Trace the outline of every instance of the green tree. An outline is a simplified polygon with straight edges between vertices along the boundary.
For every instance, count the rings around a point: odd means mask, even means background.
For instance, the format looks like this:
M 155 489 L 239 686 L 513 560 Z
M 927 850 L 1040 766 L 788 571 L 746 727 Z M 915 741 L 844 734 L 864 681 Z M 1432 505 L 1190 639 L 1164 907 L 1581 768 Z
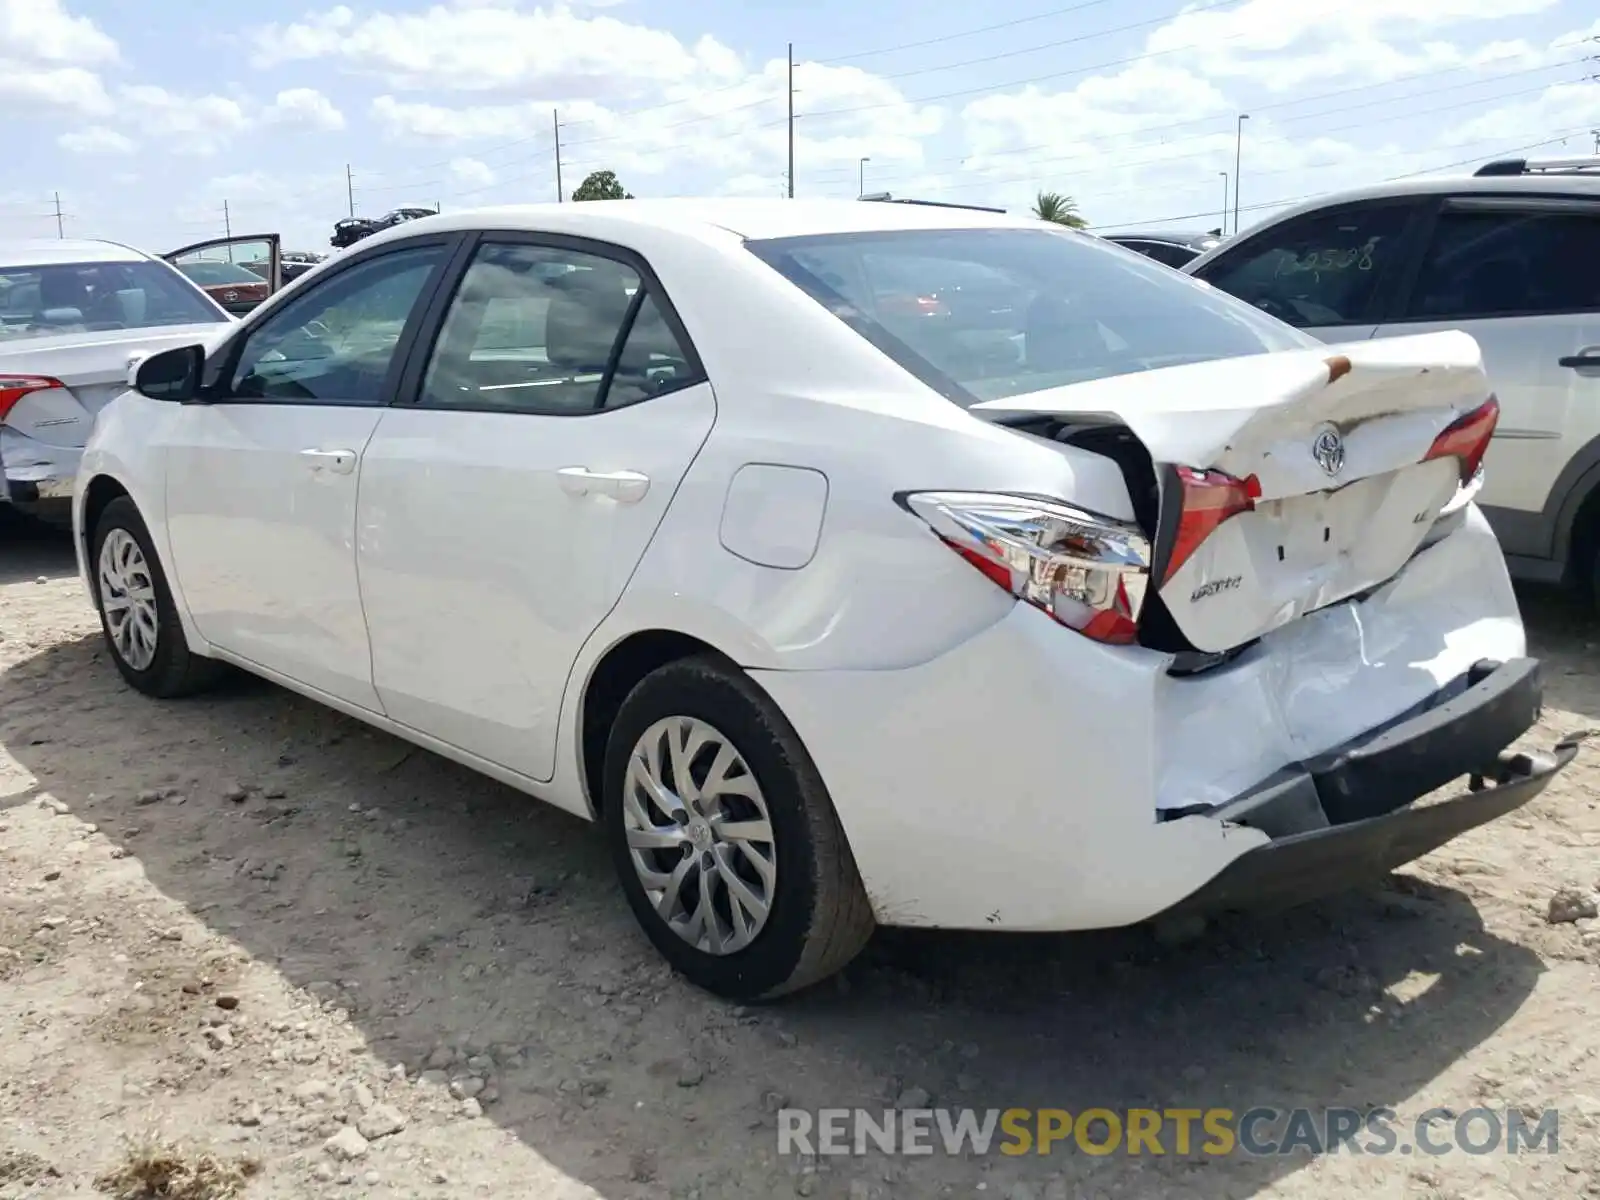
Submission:
M 625 191 L 612 170 L 601 170 L 590 173 L 573 192 L 571 199 L 576 202 L 602 200 L 634 199 L 633 195 Z
M 1052 191 L 1039 191 L 1032 212 L 1038 219 L 1077 229 L 1086 228 L 1087 222 L 1078 211 L 1076 203 L 1072 198 Z

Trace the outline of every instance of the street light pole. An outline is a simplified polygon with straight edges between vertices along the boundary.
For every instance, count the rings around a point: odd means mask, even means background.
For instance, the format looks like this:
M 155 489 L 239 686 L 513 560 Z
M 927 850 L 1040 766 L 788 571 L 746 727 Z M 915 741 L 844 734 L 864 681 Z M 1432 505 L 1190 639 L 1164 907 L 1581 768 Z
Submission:
M 1242 131 L 1244 122 L 1249 119 L 1249 114 L 1239 114 L 1236 124 L 1236 158 L 1234 176 L 1234 200 L 1233 231 L 1236 237 L 1239 231 L 1240 191 L 1240 175 L 1242 151 Z
M 870 157 L 860 157 L 858 164 L 858 198 L 864 194 L 864 168 L 865 164 L 871 161 Z
M 794 66 L 793 43 L 788 43 L 787 102 L 787 198 L 794 198 L 795 181 L 794 176 L 795 143 L 794 132 Z
M 1223 171 L 1219 173 L 1223 183 L 1223 204 L 1221 216 L 1221 225 L 1223 236 L 1227 235 L 1228 219 L 1229 172 Z

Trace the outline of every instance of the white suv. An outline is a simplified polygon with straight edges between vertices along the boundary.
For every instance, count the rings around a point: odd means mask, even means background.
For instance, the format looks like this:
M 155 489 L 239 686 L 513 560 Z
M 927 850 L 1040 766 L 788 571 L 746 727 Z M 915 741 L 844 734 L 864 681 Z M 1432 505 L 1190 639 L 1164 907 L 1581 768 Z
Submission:
M 1546 161 L 1504 160 L 1488 164 L 1469 177 L 1405 180 L 1328 196 L 1297 206 L 1196 259 L 1182 269 L 1330 343 L 1449 329 L 1465 330 L 1478 341 L 1502 411 L 1489 453 L 1480 503 L 1501 543 L 1514 576 L 1551 582 L 1565 580 L 1600 590 L 1600 157 Z

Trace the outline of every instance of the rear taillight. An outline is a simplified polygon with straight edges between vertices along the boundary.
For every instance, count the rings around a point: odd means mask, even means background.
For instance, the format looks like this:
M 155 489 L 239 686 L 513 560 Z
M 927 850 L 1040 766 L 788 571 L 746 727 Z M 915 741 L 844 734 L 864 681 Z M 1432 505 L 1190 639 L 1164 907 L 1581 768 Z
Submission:
M 14 406 L 25 396 L 34 392 L 60 388 L 64 386 L 60 381 L 49 377 L 26 375 L 12 375 L 0 374 L 0 421 L 4 420 Z
M 1092 514 L 1058 501 L 989 493 L 925 492 L 904 496 L 905 505 L 951 548 L 995 584 L 1053 617 L 1058 622 L 1100 642 L 1123 644 L 1134 642 L 1148 582 L 1150 549 L 1147 538 L 1132 524 Z
M 1434 440 L 1423 461 L 1427 461 L 1454 456 L 1460 460 L 1460 477 L 1462 484 L 1467 484 L 1477 475 L 1497 424 L 1500 411 L 1497 398 L 1491 395 L 1484 403 L 1451 423 Z
M 1241 480 L 1219 471 L 1209 471 L 1179 466 L 1175 468 L 1179 491 L 1179 513 L 1176 533 L 1163 570 L 1163 583 L 1171 579 L 1200 546 L 1227 520 L 1240 513 L 1251 511 L 1261 494 L 1260 481 L 1253 475 Z

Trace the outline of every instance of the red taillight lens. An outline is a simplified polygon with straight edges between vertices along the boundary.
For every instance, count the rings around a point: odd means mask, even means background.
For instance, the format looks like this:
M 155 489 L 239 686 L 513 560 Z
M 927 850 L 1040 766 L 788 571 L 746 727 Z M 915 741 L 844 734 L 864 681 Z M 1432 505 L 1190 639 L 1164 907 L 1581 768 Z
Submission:
M 1261 494 L 1259 481 L 1253 474 L 1243 481 L 1219 471 L 1206 471 L 1177 466 L 1176 471 L 1180 488 L 1180 512 L 1176 536 L 1164 570 L 1163 582 L 1170 580 L 1199 547 L 1227 520 L 1240 513 L 1250 511 Z
M 8 375 L 0 374 L 0 420 L 4 420 L 11 410 L 24 396 L 33 392 L 60 388 L 64 386 L 59 380 L 48 377 L 25 375 Z
M 1434 440 L 1423 461 L 1455 456 L 1460 460 L 1460 477 L 1463 484 L 1470 482 L 1479 470 L 1497 424 L 1500 411 L 1497 398 L 1491 395 L 1484 403 L 1450 424 Z
M 904 498 L 907 507 L 928 524 L 941 540 L 996 585 L 1013 596 L 1040 609 L 1061 624 L 1103 643 L 1126 644 L 1136 641 L 1139 615 L 1148 582 L 1149 544 L 1141 532 L 1126 523 L 1098 516 L 1055 501 L 997 493 L 914 493 Z

